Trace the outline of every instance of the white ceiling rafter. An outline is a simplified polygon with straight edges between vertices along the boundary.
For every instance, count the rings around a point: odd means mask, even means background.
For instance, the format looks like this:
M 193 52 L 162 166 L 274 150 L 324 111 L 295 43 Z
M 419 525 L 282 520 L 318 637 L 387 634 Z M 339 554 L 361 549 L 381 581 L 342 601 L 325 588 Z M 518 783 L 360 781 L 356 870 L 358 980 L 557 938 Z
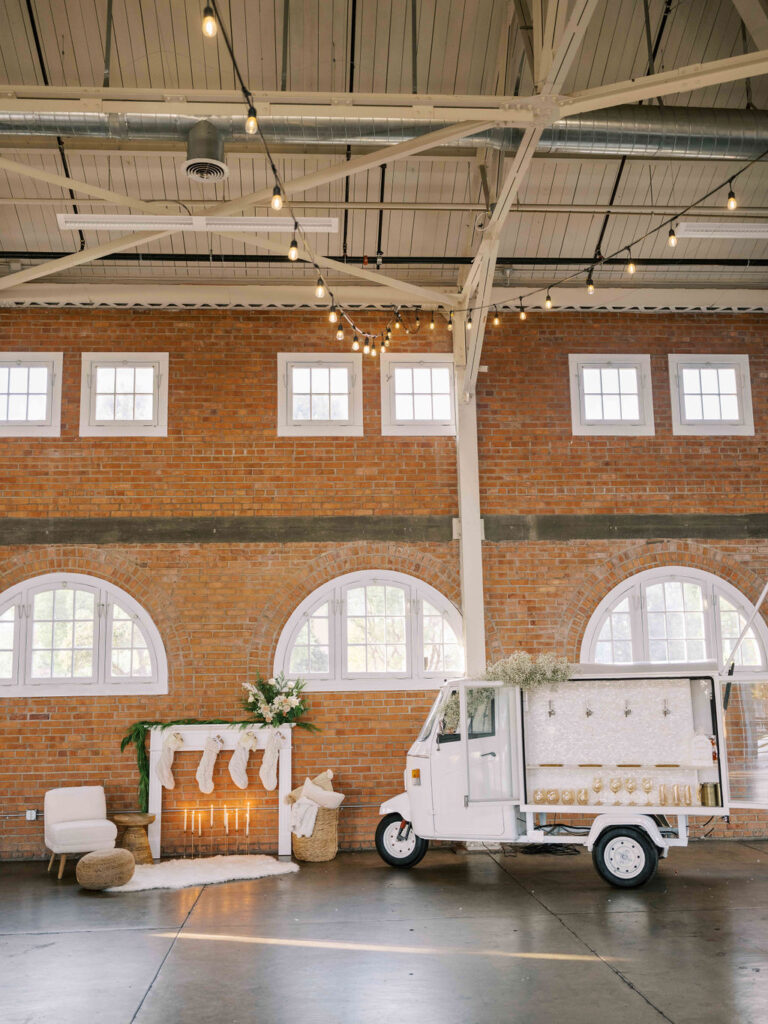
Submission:
M 733 3 L 759 51 L 768 49 L 768 0 L 733 0 Z

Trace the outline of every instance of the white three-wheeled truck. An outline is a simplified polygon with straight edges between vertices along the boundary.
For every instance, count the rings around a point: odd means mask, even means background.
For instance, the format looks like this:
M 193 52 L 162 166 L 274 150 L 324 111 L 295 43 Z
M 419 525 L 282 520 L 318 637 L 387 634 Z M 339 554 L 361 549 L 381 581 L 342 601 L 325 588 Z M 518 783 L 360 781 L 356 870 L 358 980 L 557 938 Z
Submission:
M 637 667 L 632 672 L 616 674 L 616 667 L 581 666 L 569 681 L 526 692 L 500 683 L 471 680 L 453 681 L 442 687 L 420 734 L 408 752 L 405 773 L 405 792 L 383 803 L 375 841 L 380 855 L 390 866 L 411 867 L 425 856 L 430 839 L 525 844 L 565 843 L 586 845 L 602 878 L 617 887 L 637 887 L 649 880 L 671 847 L 688 845 L 688 817 L 728 815 L 728 781 L 723 746 L 723 711 L 716 665 L 679 668 Z

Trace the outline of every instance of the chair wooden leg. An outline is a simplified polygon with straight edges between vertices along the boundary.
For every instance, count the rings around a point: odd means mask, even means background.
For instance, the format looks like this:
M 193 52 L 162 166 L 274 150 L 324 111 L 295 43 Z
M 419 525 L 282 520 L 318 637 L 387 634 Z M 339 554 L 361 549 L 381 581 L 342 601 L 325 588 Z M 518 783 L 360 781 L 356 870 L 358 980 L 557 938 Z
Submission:
M 66 854 L 60 854 L 60 861 L 58 875 L 59 880 L 62 878 L 66 861 Z
M 53 865 L 55 858 L 55 853 L 52 853 L 49 861 L 47 870 L 49 873 Z

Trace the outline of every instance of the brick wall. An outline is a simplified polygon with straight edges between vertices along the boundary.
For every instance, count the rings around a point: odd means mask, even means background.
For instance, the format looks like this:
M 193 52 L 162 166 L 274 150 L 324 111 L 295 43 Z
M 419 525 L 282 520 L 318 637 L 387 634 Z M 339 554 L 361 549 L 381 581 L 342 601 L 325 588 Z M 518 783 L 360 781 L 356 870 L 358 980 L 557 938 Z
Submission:
M 163 312 L 17 310 L 0 312 L 0 349 L 65 351 L 62 439 L 0 441 L 0 515 L 48 518 L 52 516 L 456 514 L 455 446 L 451 438 L 381 438 L 379 428 L 379 370 L 373 360 L 364 360 L 365 437 L 356 439 L 285 439 L 276 437 L 275 353 L 282 350 L 337 351 L 327 320 L 319 315 L 225 311 Z M 762 338 L 768 323 L 763 316 L 669 316 L 536 314 L 522 324 L 513 316 L 489 331 L 478 390 L 482 501 L 484 513 L 575 512 L 764 511 L 767 366 Z M 138 718 L 236 716 L 242 681 L 270 671 L 279 631 L 299 601 L 328 578 L 360 568 L 389 568 L 417 575 L 459 603 L 457 543 L 358 542 L 342 544 L 148 544 L 0 547 L 0 591 L 37 573 L 62 570 L 92 573 L 122 586 L 148 610 L 161 631 L 169 657 L 169 695 L 160 697 L 5 699 L 0 705 L 0 785 L 4 794 L 0 857 L 42 856 L 42 825 L 18 818 L 25 807 L 41 807 L 45 790 L 59 784 L 105 783 L 111 808 L 135 806 L 136 773 L 133 751 L 119 752 L 120 736 Z M 577 659 L 583 630 L 596 603 L 619 581 L 642 569 L 667 564 L 694 565 L 718 574 L 754 600 L 768 572 L 768 540 L 689 540 L 486 543 L 484 549 L 489 653 L 553 649 Z M 350 805 L 342 814 L 342 841 L 351 847 L 371 843 L 378 801 L 400 789 L 404 755 L 433 697 L 424 691 L 311 695 L 311 716 L 323 731 L 295 736 L 295 780 L 333 766 Z M 170 352 L 169 433 L 168 439 L 79 439 L 79 352 L 122 349 Z M 639 351 L 653 354 L 656 438 L 572 438 L 566 359 L 569 351 Z M 756 438 L 676 438 L 671 435 L 666 357 L 668 351 L 748 352 L 751 359 Z M 273 845 L 275 798 L 261 789 L 253 762 L 249 792 L 236 790 L 220 757 L 213 797 L 202 797 L 194 782 L 197 754 L 177 756 L 177 789 L 166 795 L 165 853 L 184 851 L 183 809 L 203 808 L 203 849 L 234 848 L 235 837 L 209 832 L 209 805 L 252 806 L 250 850 Z M 727 834 L 767 835 L 767 816 L 752 812 L 735 815 Z M 397 346 L 403 350 L 451 347 L 449 335 L 426 331 Z

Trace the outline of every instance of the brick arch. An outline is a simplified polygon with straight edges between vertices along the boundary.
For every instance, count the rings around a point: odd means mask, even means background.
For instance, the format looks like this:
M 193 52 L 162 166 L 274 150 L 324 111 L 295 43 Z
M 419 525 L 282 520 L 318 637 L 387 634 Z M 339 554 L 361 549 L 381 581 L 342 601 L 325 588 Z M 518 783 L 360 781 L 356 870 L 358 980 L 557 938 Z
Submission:
M 54 548 L 32 547 L 0 561 L 0 593 L 34 576 L 50 573 L 83 573 L 119 586 L 134 598 L 146 611 L 156 625 L 165 646 L 168 665 L 169 695 L 175 683 L 193 684 L 194 675 L 194 660 L 191 656 L 189 636 L 182 623 L 182 617 L 171 602 L 167 590 L 157 585 L 149 573 L 142 569 L 138 562 L 109 548 L 58 546 Z
M 583 576 L 578 591 L 566 599 L 559 621 L 561 625 L 557 643 L 571 661 L 579 662 L 581 645 L 587 625 L 599 602 L 615 587 L 644 570 L 672 566 L 687 567 L 707 571 L 730 583 L 750 601 L 756 602 L 764 582 L 754 571 L 707 545 L 691 541 L 660 541 L 633 546 L 602 563 Z
M 259 672 L 271 671 L 279 638 L 291 614 L 303 600 L 322 585 L 337 577 L 348 573 L 367 570 L 388 570 L 411 575 L 431 585 L 459 608 L 461 604 L 460 578 L 453 549 L 450 550 L 450 560 L 439 557 L 420 546 L 382 542 L 375 543 L 367 542 L 341 545 L 323 553 L 302 566 L 300 575 L 286 582 L 286 586 L 261 617 L 250 641 L 247 658 L 247 674 L 250 679 Z M 486 620 L 489 650 L 499 649 L 494 627 Z

